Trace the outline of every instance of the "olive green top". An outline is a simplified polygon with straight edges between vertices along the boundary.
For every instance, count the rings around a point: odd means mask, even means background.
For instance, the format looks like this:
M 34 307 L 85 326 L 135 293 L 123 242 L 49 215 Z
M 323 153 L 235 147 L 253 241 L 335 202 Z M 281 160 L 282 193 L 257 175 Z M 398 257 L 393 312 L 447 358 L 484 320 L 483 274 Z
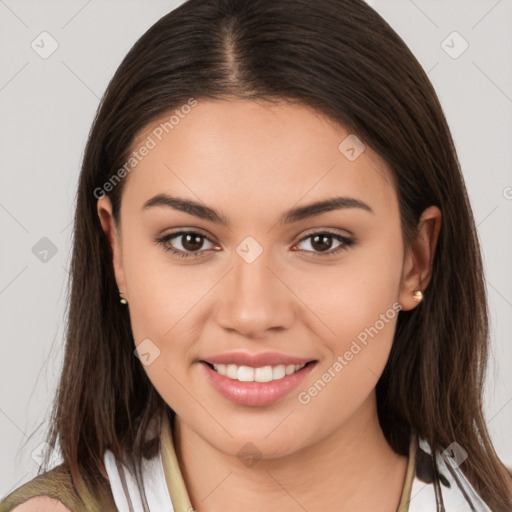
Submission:
M 70 475 L 63 463 L 51 470 L 36 477 L 19 487 L 7 496 L 4 500 L 0 502 L 0 512 L 9 512 L 17 506 L 32 498 L 39 496 L 48 496 L 60 500 L 67 508 L 73 512 L 118 512 L 111 492 L 106 492 L 106 490 L 99 490 L 95 495 L 82 500 L 78 491 L 74 485 Z

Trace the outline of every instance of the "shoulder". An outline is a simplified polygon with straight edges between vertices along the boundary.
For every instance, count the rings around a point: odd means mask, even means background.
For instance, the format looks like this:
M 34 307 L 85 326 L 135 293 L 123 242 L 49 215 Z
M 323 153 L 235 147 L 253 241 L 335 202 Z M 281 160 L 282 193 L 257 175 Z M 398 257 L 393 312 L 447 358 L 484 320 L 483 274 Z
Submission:
M 0 502 L 0 512 L 28 512 L 32 511 L 43 512 L 80 512 L 117 510 L 112 496 L 108 489 L 97 489 L 94 494 L 84 498 L 76 489 L 68 469 L 63 463 L 50 470 L 37 476 L 14 490 Z
M 64 463 L 42 474 L 38 475 L 14 490 L 0 502 L 0 512 L 23 512 L 32 510 L 65 512 L 70 510 L 76 501 L 71 478 L 64 465 Z
M 46 496 L 38 496 L 30 499 L 26 501 L 12 509 L 12 512 L 71 512 L 71 510 L 64 505 L 60 500 Z

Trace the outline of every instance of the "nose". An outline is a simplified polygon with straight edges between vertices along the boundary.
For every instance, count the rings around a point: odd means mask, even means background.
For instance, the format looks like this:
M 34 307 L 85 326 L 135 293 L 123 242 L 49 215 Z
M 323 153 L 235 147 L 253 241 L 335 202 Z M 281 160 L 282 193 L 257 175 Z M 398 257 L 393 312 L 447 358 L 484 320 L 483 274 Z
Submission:
M 268 335 L 268 331 L 278 331 L 290 328 L 295 318 L 297 309 L 296 298 L 286 282 L 282 271 L 275 269 L 270 259 L 270 251 L 265 251 L 253 262 L 249 263 L 236 254 L 234 258 L 234 266 L 223 281 L 222 286 L 218 291 L 217 318 L 218 324 L 224 329 L 230 332 L 235 332 L 247 338 L 262 338 Z

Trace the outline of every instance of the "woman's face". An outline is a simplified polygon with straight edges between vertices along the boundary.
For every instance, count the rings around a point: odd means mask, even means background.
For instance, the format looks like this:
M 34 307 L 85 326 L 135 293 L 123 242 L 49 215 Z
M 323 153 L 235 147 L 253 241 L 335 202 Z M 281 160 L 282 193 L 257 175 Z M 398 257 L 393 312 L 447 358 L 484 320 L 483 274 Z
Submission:
M 245 100 L 225 101 L 200 100 L 188 113 L 175 118 L 173 125 L 162 125 L 172 113 L 149 126 L 132 147 L 142 155 L 127 177 L 122 197 L 120 226 L 112 225 L 109 197 L 98 200 L 98 210 L 105 230 L 111 237 L 117 283 L 128 305 L 135 344 L 139 347 L 144 368 L 158 392 L 186 426 L 223 452 L 235 454 L 249 441 L 266 457 L 290 454 L 356 422 L 365 423 L 375 410 L 374 389 L 389 356 L 399 309 L 413 309 L 412 291 L 420 287 L 412 257 L 404 251 L 397 198 L 387 167 L 370 147 L 363 148 L 354 136 L 308 107 L 283 103 L 276 105 Z M 289 375 L 285 372 L 293 360 L 314 362 Z M 214 360 L 226 364 L 224 377 L 206 364 Z M 271 354 L 275 359 L 243 360 L 237 356 Z M 324 208 L 323 201 L 345 198 Z M 321 204 L 306 211 L 306 205 Z

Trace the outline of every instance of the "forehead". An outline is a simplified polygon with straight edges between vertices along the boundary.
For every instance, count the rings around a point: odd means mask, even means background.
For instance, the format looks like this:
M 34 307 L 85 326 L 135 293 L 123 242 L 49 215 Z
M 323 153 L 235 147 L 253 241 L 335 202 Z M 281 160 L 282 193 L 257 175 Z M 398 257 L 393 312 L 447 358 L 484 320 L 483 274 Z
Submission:
M 238 100 L 198 100 L 195 107 L 182 111 L 178 108 L 164 115 L 141 131 L 131 148 L 140 154 L 138 163 L 129 174 L 122 200 L 140 209 L 146 200 L 161 192 L 198 199 L 227 213 L 231 206 L 237 207 L 237 216 L 266 211 L 281 212 L 286 206 L 323 199 L 337 195 L 352 196 L 370 203 L 374 210 L 388 210 L 395 205 L 396 199 L 389 171 L 385 163 L 369 146 L 363 147 L 355 136 L 342 126 L 310 107 L 298 104 Z M 144 145 L 150 149 L 142 152 Z

